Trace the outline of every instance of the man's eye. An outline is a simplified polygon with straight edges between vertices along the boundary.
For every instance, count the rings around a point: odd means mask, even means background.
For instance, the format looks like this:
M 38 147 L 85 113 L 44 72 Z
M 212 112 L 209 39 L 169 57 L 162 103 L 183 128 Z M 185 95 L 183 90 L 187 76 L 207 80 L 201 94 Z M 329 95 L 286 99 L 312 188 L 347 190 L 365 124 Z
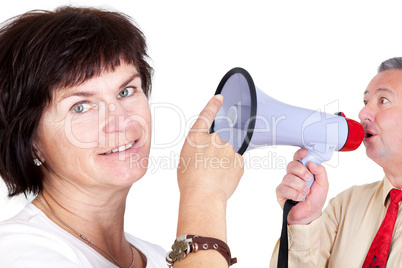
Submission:
M 119 92 L 118 97 L 118 98 L 122 98 L 132 95 L 134 91 L 134 88 L 130 87 L 128 87 L 123 89 Z
M 78 103 L 73 106 L 72 109 L 73 112 L 79 114 L 79 113 L 83 113 L 90 109 L 91 107 L 92 106 L 88 103 L 84 103 L 86 102 L 82 103 Z
M 387 103 L 390 101 L 384 97 L 381 97 L 380 99 L 380 103 L 383 104 Z

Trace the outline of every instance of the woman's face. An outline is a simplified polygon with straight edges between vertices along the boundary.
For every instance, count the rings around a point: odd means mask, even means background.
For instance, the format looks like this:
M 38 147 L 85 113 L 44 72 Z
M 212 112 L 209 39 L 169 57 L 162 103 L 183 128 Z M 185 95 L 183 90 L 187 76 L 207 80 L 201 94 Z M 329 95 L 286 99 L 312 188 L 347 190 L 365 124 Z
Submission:
M 95 187 L 123 187 L 128 186 L 142 177 L 147 169 L 150 146 L 151 124 L 150 111 L 147 98 L 141 88 L 141 80 L 135 66 L 123 63 L 113 71 L 105 72 L 100 76 L 88 80 L 79 86 L 58 90 L 49 107 L 42 115 L 35 143 L 40 158 L 48 168 L 45 172 L 45 183 L 54 179 L 59 179 L 84 186 Z

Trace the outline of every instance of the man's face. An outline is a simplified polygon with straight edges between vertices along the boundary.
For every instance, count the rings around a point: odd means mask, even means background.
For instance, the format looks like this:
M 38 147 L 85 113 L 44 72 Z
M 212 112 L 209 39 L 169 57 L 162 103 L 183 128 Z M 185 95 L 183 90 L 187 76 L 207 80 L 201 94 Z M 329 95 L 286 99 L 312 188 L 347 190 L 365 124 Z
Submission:
M 365 131 L 364 143 L 366 147 L 366 152 L 369 157 L 385 169 L 391 168 L 401 164 L 402 158 L 402 70 L 393 69 L 381 72 L 374 77 L 369 84 L 364 94 L 364 103 L 365 105 L 358 115 L 360 119 Z

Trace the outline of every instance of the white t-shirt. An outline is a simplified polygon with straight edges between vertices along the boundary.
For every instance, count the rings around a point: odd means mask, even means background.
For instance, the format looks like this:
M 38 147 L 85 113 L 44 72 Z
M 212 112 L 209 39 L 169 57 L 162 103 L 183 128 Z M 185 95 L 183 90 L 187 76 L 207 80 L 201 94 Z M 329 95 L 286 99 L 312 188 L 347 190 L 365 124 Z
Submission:
M 75 237 L 61 228 L 47 217 L 44 213 L 30 202 L 18 215 L 6 221 L 0 222 L 0 267 L 15 268 L 76 268 L 116 268 L 116 266 L 101 255 L 83 241 Z M 163 268 L 167 267 L 165 259 L 166 252 L 161 247 L 142 240 L 132 236 L 126 233 L 126 239 L 147 257 L 147 268 Z

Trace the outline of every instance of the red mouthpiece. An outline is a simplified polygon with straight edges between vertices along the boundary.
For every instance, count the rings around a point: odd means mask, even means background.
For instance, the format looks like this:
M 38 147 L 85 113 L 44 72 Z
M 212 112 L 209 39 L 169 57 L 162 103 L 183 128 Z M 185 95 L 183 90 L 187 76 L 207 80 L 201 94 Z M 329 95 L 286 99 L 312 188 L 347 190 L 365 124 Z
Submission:
M 351 151 L 355 150 L 359 147 L 362 142 L 364 138 L 364 130 L 361 124 L 353 120 L 346 118 L 345 118 L 347 122 L 348 126 L 348 137 L 346 142 L 342 149 L 339 151 Z

